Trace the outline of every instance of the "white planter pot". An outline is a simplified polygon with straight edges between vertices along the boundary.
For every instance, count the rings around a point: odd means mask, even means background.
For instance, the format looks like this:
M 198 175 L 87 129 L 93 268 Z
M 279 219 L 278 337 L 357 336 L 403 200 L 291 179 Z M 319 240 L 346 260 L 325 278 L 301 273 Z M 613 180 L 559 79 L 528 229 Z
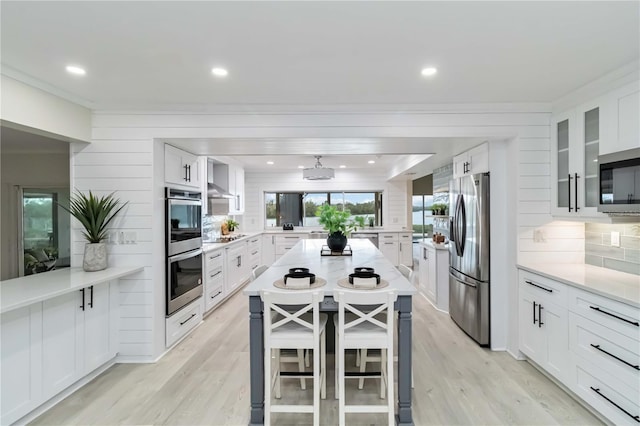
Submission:
M 105 243 L 86 243 L 85 246 L 83 261 L 83 270 L 89 272 L 98 271 L 103 270 L 107 268 L 107 251 Z

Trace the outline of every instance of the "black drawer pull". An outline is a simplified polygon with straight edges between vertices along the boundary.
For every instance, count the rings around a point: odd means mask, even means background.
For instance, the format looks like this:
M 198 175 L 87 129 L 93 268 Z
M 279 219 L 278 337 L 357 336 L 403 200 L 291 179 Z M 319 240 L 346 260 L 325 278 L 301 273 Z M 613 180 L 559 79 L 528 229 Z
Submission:
M 525 280 L 525 284 L 526 283 L 533 286 L 541 289 L 550 293 L 554 292 L 553 291 L 552 289 L 549 289 L 542 286 L 536 284 L 530 281 Z
M 599 344 L 598 345 L 590 344 L 591 346 L 600 351 L 608 355 L 625 364 L 637 370 L 640 370 L 640 366 L 638 365 L 634 365 L 616 356 L 601 348 Z
M 598 307 L 590 306 L 590 308 L 597 311 L 610 316 L 628 323 L 636 326 L 636 327 L 640 326 L 639 322 L 634 322 L 608 312 Z
M 640 423 L 640 416 L 636 415 L 635 416 L 630 413 L 623 408 L 621 407 L 606 396 L 600 392 L 600 390 L 598 387 L 597 389 L 591 386 L 589 387 L 600 396 L 606 400 L 620 410 L 633 419 L 637 421 L 636 422 Z
M 213 299 L 222 293 L 222 291 L 218 291 L 217 293 L 211 296 L 211 299 Z
M 189 321 L 194 317 L 196 316 L 196 313 L 193 313 L 189 318 L 184 321 L 179 323 L 180 325 L 181 326 L 188 322 Z
M 213 278 L 221 274 L 222 272 L 223 271 L 219 271 L 214 274 L 209 277 L 212 278 Z

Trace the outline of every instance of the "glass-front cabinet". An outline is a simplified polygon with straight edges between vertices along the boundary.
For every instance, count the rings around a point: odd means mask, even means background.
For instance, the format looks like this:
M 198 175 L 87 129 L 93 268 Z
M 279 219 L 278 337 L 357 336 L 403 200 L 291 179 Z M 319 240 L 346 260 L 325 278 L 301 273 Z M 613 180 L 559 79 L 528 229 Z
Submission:
M 552 121 L 552 162 L 551 166 L 552 182 L 552 201 L 551 212 L 553 216 L 568 218 L 589 217 L 596 218 L 605 216 L 597 212 L 598 202 L 598 160 L 602 121 L 601 102 L 595 101 L 562 113 L 554 115 Z

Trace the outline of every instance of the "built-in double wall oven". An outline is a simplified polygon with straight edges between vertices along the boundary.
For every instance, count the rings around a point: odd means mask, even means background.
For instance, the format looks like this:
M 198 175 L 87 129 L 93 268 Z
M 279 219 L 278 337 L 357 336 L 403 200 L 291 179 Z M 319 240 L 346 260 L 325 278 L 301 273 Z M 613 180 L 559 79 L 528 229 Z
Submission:
M 199 297 L 203 294 L 202 230 L 202 193 L 167 187 L 165 192 L 166 198 L 166 209 L 165 213 L 166 223 L 166 315 L 169 316 Z

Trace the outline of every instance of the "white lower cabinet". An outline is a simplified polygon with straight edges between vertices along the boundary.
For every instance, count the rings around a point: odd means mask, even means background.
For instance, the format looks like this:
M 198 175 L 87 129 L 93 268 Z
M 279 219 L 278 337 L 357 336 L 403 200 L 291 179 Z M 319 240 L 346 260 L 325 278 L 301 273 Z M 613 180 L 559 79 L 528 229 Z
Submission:
M 399 249 L 398 232 L 381 232 L 378 234 L 379 242 L 378 244 L 380 252 L 395 266 L 398 266 L 400 258 L 399 255 Z
M 537 364 L 558 379 L 585 402 L 614 424 L 637 424 L 640 420 L 640 308 L 521 270 L 520 272 L 519 319 L 520 350 Z
M 307 238 L 308 235 L 306 233 L 302 234 L 292 234 L 289 233 L 285 234 L 275 234 L 275 256 L 274 260 L 278 259 L 292 248 L 300 241 Z
M 210 252 L 206 252 L 204 258 L 204 274 L 205 312 L 207 312 L 221 302 L 225 298 L 224 289 L 224 268 L 223 259 L 224 249 L 219 249 Z
M 398 260 L 399 264 L 403 264 L 409 267 L 413 267 L 413 244 L 412 233 L 408 232 L 407 233 L 403 232 L 398 234 Z
M 432 244 L 426 242 L 420 244 L 419 277 L 419 287 L 436 308 L 445 312 L 449 312 L 449 255 L 447 250 L 436 249 Z
M 202 300 L 198 298 L 185 307 L 176 312 L 170 317 L 166 319 L 166 346 L 169 347 L 176 343 L 179 340 L 198 324 L 202 321 L 203 314 L 201 309 L 202 305 Z
M 247 256 L 247 242 L 243 241 L 227 248 L 225 248 L 224 263 L 225 261 L 225 289 L 224 291 L 226 296 L 230 295 L 238 289 L 243 284 L 249 280 L 251 272 L 249 266 Z
M 107 282 L 62 295 L 2 315 L 2 344 L 1 353 L 2 375 L 2 424 L 9 424 L 24 416 L 41 404 L 113 358 L 117 352 L 116 336 L 117 308 L 116 286 Z

